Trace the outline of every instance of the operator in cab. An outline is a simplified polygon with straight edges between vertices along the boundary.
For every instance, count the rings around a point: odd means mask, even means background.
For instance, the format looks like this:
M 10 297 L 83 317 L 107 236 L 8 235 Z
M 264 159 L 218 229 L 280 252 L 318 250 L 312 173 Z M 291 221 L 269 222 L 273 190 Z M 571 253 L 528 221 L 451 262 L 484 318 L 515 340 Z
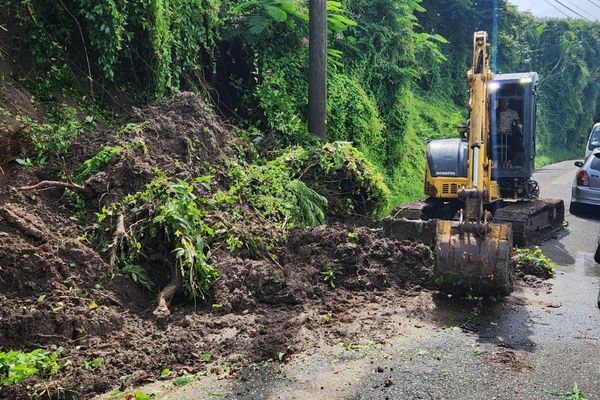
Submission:
M 500 98 L 498 104 L 497 117 L 498 133 L 501 137 L 501 141 L 505 143 L 509 146 L 509 153 L 506 159 L 504 167 L 510 167 L 520 165 L 521 160 L 519 156 L 523 155 L 524 150 L 522 142 L 522 131 L 523 127 L 518 112 L 510 108 L 509 107 L 510 102 L 508 98 Z
M 500 98 L 498 106 L 498 133 L 502 134 L 511 135 L 515 133 L 522 134 L 522 126 L 519 114 L 514 110 L 508 107 L 510 103 L 508 98 Z

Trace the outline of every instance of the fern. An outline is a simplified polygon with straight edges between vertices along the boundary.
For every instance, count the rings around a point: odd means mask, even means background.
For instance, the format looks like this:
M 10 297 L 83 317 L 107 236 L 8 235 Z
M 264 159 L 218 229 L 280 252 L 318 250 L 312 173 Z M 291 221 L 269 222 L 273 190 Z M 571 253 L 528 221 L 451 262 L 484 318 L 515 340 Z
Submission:
M 103 168 L 109 164 L 113 156 L 123 151 L 123 147 L 116 147 L 104 146 L 98 153 L 91 158 L 83 162 L 83 163 L 78 169 L 77 174 L 74 179 L 75 183 L 81 184 L 90 176 L 95 173 L 99 171 Z
M 325 218 L 325 210 L 328 204 L 327 199 L 310 188 L 303 182 L 299 180 L 293 180 L 289 182 L 288 187 L 294 195 L 296 202 L 295 219 L 306 226 L 315 226 L 323 223 Z
M 257 15 L 251 15 L 247 18 L 248 24 L 248 32 L 254 36 L 258 36 L 267 30 L 271 23 L 267 18 L 262 15 L 255 14 Z
M 287 18 L 287 12 L 283 9 L 277 6 L 269 5 L 265 5 L 264 9 L 270 17 L 274 20 L 279 23 L 284 22 Z

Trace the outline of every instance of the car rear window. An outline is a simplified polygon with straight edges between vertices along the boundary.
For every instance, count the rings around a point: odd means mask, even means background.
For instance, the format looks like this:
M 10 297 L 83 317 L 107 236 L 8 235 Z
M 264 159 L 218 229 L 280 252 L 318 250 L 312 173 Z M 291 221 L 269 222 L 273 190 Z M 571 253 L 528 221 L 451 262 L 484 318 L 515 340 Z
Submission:
M 595 127 L 592 132 L 589 142 L 588 150 L 592 150 L 595 148 L 600 147 L 600 127 Z
M 600 154 L 594 154 L 596 155 L 592 156 L 592 160 L 590 166 L 591 169 L 595 170 L 600 171 Z

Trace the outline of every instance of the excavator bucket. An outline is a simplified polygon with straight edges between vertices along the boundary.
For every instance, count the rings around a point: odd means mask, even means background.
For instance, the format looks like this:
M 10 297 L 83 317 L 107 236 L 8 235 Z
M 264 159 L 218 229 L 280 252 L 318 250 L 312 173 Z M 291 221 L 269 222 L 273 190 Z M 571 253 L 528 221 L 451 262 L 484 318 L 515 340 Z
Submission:
M 434 256 L 433 276 L 437 284 L 445 291 L 452 293 L 464 293 L 468 292 L 484 296 L 504 296 L 512 293 L 514 281 L 514 273 L 511 269 L 512 243 L 512 229 L 510 224 L 487 224 L 483 232 L 465 232 L 457 221 L 439 220 L 423 221 L 419 220 L 395 219 L 384 220 L 384 231 L 387 236 L 397 239 L 404 239 L 417 241 L 427 245 L 433 250 Z
M 433 249 L 435 256 L 434 275 L 438 284 L 448 291 L 454 291 L 466 288 L 480 295 L 509 295 L 513 289 L 514 274 L 511 270 L 510 262 L 512 250 L 512 233 L 510 224 L 492 224 L 486 225 L 486 233 L 463 232 L 458 222 L 442 220 L 436 220 L 436 235 Z

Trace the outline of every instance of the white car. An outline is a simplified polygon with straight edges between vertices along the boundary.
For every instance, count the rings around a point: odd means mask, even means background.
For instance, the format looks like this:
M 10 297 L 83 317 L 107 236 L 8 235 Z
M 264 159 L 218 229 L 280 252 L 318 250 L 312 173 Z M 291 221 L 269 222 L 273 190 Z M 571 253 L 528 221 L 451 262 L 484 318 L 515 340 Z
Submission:
M 570 212 L 575 215 L 582 212 L 587 208 L 595 206 L 600 206 L 600 146 L 592 150 L 590 155 L 583 161 L 578 161 L 574 164 L 581 169 L 577 170 L 572 189 L 572 196 L 570 206 Z
M 587 158 L 592 152 L 595 148 L 600 148 L 600 123 L 596 123 L 593 127 L 587 142 L 585 157 Z M 583 137 L 582 140 L 584 140 Z

